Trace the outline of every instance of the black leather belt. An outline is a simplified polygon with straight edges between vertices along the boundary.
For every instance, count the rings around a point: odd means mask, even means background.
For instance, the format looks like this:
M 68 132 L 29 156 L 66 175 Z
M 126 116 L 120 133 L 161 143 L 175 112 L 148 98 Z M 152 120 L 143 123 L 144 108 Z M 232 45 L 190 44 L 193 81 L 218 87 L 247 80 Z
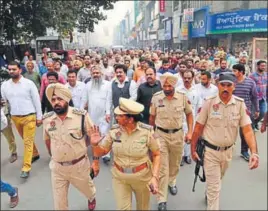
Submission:
M 214 150 L 219 151 L 225 151 L 233 146 L 233 144 L 229 146 L 223 147 L 216 146 L 210 143 L 205 140 L 204 141 L 205 146 L 206 146 Z
M 156 126 L 156 128 L 163 132 L 170 134 L 173 133 L 177 132 L 183 128 L 175 129 L 166 129 Z
M 36 114 L 37 113 L 28 113 L 30 114 L 22 115 L 13 115 L 11 116 L 18 117 L 24 117 Z

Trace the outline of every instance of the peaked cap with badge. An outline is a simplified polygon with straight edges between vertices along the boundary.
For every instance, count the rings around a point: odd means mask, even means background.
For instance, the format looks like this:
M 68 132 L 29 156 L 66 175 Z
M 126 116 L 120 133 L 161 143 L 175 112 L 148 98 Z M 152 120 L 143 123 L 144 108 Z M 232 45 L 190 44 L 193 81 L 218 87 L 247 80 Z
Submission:
M 67 102 L 70 103 L 68 102 L 72 99 L 72 95 L 70 91 L 67 87 L 62 84 L 58 83 L 54 83 L 56 84 L 52 84 L 48 85 L 47 89 L 46 90 L 46 94 L 47 98 L 51 104 L 51 102 L 52 96 L 55 95 L 61 98 Z
M 167 72 L 165 73 L 164 74 L 160 76 L 160 80 L 162 85 L 162 87 L 165 82 L 166 82 L 174 87 L 175 87 L 178 81 L 178 79 L 174 74 Z
M 226 73 L 221 73 L 219 76 L 219 83 L 223 83 L 226 82 L 231 83 L 235 83 L 236 79 L 235 75 L 233 73 L 229 72 L 224 72 Z
M 140 114 L 144 109 L 144 106 L 142 104 L 138 103 L 135 101 L 129 99 L 123 98 L 121 97 L 119 100 L 119 106 L 115 108 L 114 113 L 118 115 L 123 115 L 127 114 L 134 115 Z

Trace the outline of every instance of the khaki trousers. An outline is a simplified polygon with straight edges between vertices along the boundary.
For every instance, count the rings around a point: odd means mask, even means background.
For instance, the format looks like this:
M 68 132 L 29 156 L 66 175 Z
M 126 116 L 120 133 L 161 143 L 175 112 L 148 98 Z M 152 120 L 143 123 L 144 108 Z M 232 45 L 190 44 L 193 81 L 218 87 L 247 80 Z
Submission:
M 134 192 L 136 200 L 136 210 L 150 210 L 150 193 L 147 187 L 149 181 L 140 181 L 136 179 L 130 179 L 132 178 L 126 179 L 122 179 L 113 177 L 112 181 L 113 183 L 113 187 L 115 195 L 117 206 L 117 210 L 132 210 L 132 192 Z
M 18 131 L 24 142 L 24 158 L 22 170 L 23 171 L 27 172 L 31 170 L 32 158 L 38 155 L 39 155 L 38 151 L 34 143 L 35 139 L 36 127 L 36 116 L 35 114 L 23 117 L 13 116 L 11 118 L 13 121 Z
M 67 166 L 63 166 L 55 161 L 51 160 L 50 164 L 52 185 L 54 202 L 54 210 L 68 210 L 68 193 L 69 185 L 71 184 L 79 190 L 82 194 L 86 196 L 87 199 L 91 201 L 95 198 L 96 190 L 93 181 L 90 176 L 90 163 L 88 157 L 86 157 L 79 162 L 74 165 Z
M 15 141 L 15 138 L 13 133 L 11 119 L 9 115 L 5 116 L 7 117 L 8 125 L 3 131 L 2 129 L 2 132 L 5 137 L 7 141 L 9 146 L 9 151 L 12 153 L 10 154 L 15 154 L 17 149 Z
M 159 137 L 160 143 L 160 148 L 161 158 L 160 169 L 159 192 L 157 197 L 158 199 L 158 203 L 167 202 L 168 189 L 168 185 L 172 187 L 176 185 L 176 178 L 179 171 L 181 159 L 182 159 L 183 147 L 183 133 L 182 129 L 175 133 L 169 134 L 168 134 L 159 130 L 156 130 L 155 134 Z
M 207 210 L 219 210 L 219 202 L 221 186 L 221 181 L 228 167 L 230 162 L 232 159 L 233 147 L 232 147 L 225 151 L 216 151 L 207 147 L 205 148 L 204 163 L 204 168 L 206 177 L 207 201 Z

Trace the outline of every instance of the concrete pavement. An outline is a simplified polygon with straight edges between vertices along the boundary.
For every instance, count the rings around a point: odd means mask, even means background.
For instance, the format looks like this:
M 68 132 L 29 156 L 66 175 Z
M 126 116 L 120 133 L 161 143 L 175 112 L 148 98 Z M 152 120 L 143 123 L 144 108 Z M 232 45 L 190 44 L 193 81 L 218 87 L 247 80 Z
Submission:
M 223 180 L 222 187 L 220 205 L 222 210 L 267 210 L 267 133 L 263 134 L 257 131 L 257 136 L 260 159 L 260 166 L 257 170 L 251 171 L 248 168 L 248 163 L 243 160 L 240 156 L 240 140 L 238 139 L 232 162 Z M 19 188 L 20 203 L 14 210 L 53 210 L 53 201 L 50 176 L 49 163 L 49 157 L 46 150 L 44 141 L 42 139 L 42 128 L 38 128 L 36 138 L 37 146 L 40 152 L 41 159 L 33 164 L 31 173 L 29 178 L 25 181 L 20 178 L 20 175 L 23 156 L 23 143 L 16 130 L 14 130 L 16 137 L 16 141 L 18 148 L 19 159 L 11 165 L 8 161 L 9 154 L 7 142 L 1 134 L 1 179 Z M 173 210 L 206 210 L 204 198 L 204 185 L 198 180 L 195 193 L 192 192 L 192 188 L 194 176 L 194 164 L 189 165 L 185 164 L 180 171 L 177 182 L 178 192 L 177 196 L 169 196 L 168 203 L 168 209 Z M 112 186 L 110 169 L 111 165 L 107 166 L 101 162 L 101 170 L 99 176 L 94 179 L 97 190 L 97 206 L 96 210 L 115 210 L 116 208 Z M 69 190 L 69 210 L 87 210 L 87 201 L 84 196 L 71 186 Z M 10 208 L 8 206 L 9 198 L 7 194 L 1 193 L 1 210 L 6 210 Z M 156 198 L 152 195 L 151 206 L 151 210 L 157 210 L 157 205 Z M 135 205 L 134 201 L 135 197 L 133 195 L 133 209 L 135 209 Z

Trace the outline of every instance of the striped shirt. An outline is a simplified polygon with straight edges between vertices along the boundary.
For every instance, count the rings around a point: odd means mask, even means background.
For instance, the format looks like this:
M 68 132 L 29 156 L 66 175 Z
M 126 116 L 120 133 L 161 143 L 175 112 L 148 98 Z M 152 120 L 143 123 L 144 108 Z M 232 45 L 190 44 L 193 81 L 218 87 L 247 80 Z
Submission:
M 233 94 L 240 98 L 244 99 L 246 106 L 249 112 L 252 112 L 252 109 L 256 110 L 256 112 L 259 112 L 259 108 L 257 96 L 257 91 L 255 82 L 250 78 L 246 77 L 244 81 L 240 82 L 236 82 L 235 87 Z
M 262 99 L 266 100 L 266 94 L 268 77 L 267 76 L 267 72 L 262 73 L 264 74 L 257 73 L 259 72 L 254 72 L 254 73 L 249 76 L 249 77 L 255 81 L 257 89 L 257 92 L 258 100 L 262 100 Z

